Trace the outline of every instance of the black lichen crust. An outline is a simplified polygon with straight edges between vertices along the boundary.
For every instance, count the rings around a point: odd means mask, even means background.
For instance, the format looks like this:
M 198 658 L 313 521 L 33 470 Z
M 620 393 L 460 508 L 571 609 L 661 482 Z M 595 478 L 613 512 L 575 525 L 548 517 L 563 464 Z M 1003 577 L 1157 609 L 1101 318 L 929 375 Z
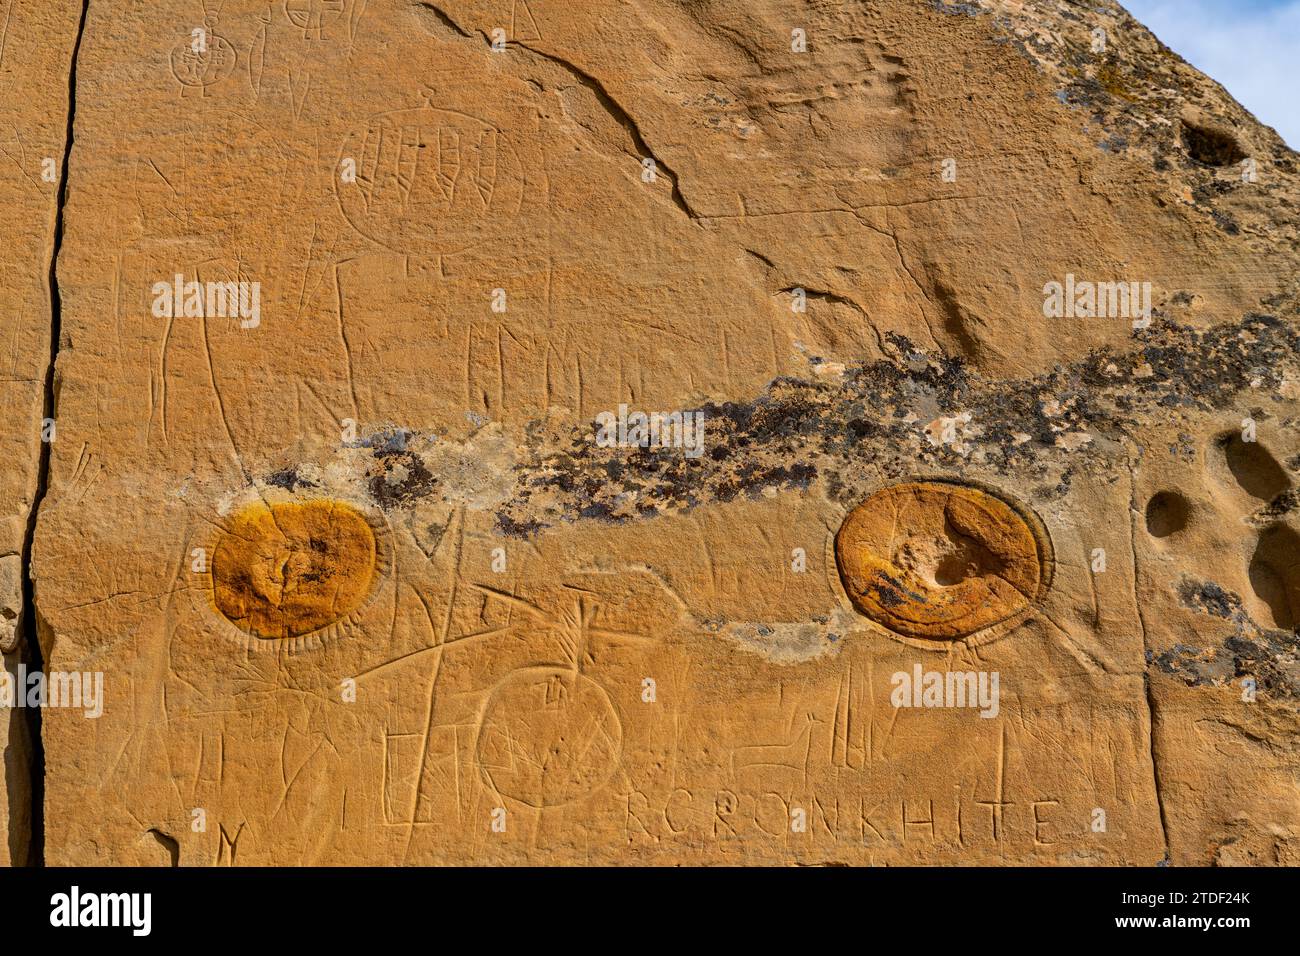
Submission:
M 1150 663 L 1164 673 L 1176 677 L 1190 686 L 1219 686 L 1249 678 L 1255 681 L 1255 692 L 1261 698 L 1300 700 L 1300 634 L 1282 629 L 1260 627 L 1247 615 L 1240 596 L 1214 583 L 1186 579 L 1179 584 L 1178 593 L 1184 606 L 1232 624 L 1232 631 L 1218 641 L 1208 641 L 1203 647 L 1192 647 L 1181 643 L 1159 654 L 1149 654 Z
M 893 357 L 850 369 L 832 381 L 778 378 L 754 402 L 704 404 L 704 452 L 692 459 L 679 448 L 606 448 L 597 446 L 592 425 L 549 434 L 539 425 L 530 429 L 529 445 L 515 469 L 516 492 L 497 512 L 497 528 L 505 535 L 528 537 L 555 523 L 585 519 L 617 522 L 809 486 L 821 478 L 828 498 L 848 504 L 860 497 L 865 487 L 858 477 L 866 464 L 886 478 L 904 478 L 925 470 L 955 473 L 974 465 L 986 473 L 1031 482 L 1036 500 L 1051 501 L 1066 493 L 1076 472 L 1114 471 L 1125 452 L 1121 445 L 1148 416 L 1228 410 L 1248 388 L 1253 402 L 1274 394 L 1300 354 L 1300 331 L 1276 316 L 1251 314 L 1238 323 L 1201 330 L 1171 324 L 1142 334 L 1144 342 L 1136 351 L 1097 350 L 1082 361 L 1024 380 L 990 380 L 973 373 L 960 359 L 927 355 L 902 336 L 890 334 Z M 934 444 L 923 430 L 928 418 L 969 413 L 970 437 L 957 444 Z M 1063 436 L 1086 436 L 1088 441 L 1064 442 Z

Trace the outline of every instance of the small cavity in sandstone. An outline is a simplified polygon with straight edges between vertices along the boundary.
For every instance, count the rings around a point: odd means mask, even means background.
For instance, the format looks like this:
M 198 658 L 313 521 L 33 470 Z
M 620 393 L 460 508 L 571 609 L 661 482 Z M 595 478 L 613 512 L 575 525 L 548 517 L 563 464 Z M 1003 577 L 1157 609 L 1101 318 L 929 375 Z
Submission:
M 1183 143 L 1189 155 L 1196 161 L 1207 165 L 1219 167 L 1229 166 L 1240 162 L 1248 156 L 1233 135 L 1225 131 L 1184 122 L 1183 129 Z
M 1259 442 L 1246 442 L 1239 434 L 1234 432 L 1219 440 L 1228 469 L 1240 487 L 1254 497 L 1268 501 L 1289 488 L 1290 480 L 1281 465 Z
M 1148 502 L 1145 513 L 1145 520 L 1148 533 L 1157 538 L 1164 538 L 1183 530 L 1187 525 L 1190 514 L 1190 504 L 1184 496 L 1176 492 L 1163 491 L 1154 495 Z
M 1285 525 L 1276 525 L 1262 533 L 1248 569 L 1249 581 L 1257 597 L 1267 610 L 1265 623 L 1277 628 L 1290 629 L 1300 626 L 1300 535 Z

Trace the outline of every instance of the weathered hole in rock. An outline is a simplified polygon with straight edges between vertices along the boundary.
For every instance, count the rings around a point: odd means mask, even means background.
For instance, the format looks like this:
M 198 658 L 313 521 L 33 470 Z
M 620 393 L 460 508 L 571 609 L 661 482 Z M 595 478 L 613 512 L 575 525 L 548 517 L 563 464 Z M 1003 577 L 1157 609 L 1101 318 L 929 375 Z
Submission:
M 1290 481 L 1285 471 L 1273 456 L 1259 443 L 1243 441 L 1239 433 L 1234 432 L 1219 439 L 1219 445 L 1223 452 L 1228 469 L 1241 488 L 1253 496 L 1262 500 L 1269 501 L 1290 487 Z
M 168 853 L 169 865 L 173 867 L 179 866 L 180 847 L 178 841 L 168 834 L 156 828 L 150 828 L 147 833 Z
M 849 515 L 836 537 L 836 555 L 842 581 L 855 608 L 875 622 L 902 636 L 947 640 L 963 638 L 1016 615 L 1040 598 L 1050 582 L 1051 552 L 1045 530 L 1034 516 L 990 493 L 974 487 L 941 481 L 896 484 L 873 494 Z
M 1190 504 L 1184 496 L 1176 492 L 1162 491 L 1151 497 L 1145 509 L 1145 522 L 1148 533 L 1154 537 L 1164 538 L 1183 530 L 1187 525 L 1191 511 Z
M 340 620 L 361 605 L 368 596 L 377 565 L 376 535 L 365 517 L 345 502 L 329 500 L 252 505 L 235 514 L 214 549 L 211 572 L 213 603 L 217 610 L 240 629 L 261 639 L 297 638 Z
M 1248 569 L 1250 583 L 1255 595 L 1265 607 L 1271 619 L 1271 626 L 1292 630 L 1300 624 L 1300 535 L 1286 526 L 1273 526 L 1262 533 Z
M 1222 130 L 1184 122 L 1182 134 L 1183 144 L 1189 156 L 1198 162 L 1211 166 L 1222 167 L 1238 163 L 1247 158 L 1247 154 L 1232 134 Z

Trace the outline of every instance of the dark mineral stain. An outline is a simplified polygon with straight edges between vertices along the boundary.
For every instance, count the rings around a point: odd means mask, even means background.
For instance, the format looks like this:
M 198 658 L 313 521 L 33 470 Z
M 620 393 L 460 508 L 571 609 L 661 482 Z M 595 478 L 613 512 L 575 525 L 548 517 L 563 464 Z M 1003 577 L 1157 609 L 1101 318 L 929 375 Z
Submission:
M 506 514 L 497 514 L 497 526 L 506 534 L 513 537 L 528 538 L 538 533 L 547 526 L 533 519 L 518 521 Z
M 1287 490 L 1278 495 L 1268 504 L 1256 511 L 1251 517 L 1252 523 L 1263 524 L 1272 523 L 1297 510 L 1300 505 L 1300 494 L 1293 490 Z

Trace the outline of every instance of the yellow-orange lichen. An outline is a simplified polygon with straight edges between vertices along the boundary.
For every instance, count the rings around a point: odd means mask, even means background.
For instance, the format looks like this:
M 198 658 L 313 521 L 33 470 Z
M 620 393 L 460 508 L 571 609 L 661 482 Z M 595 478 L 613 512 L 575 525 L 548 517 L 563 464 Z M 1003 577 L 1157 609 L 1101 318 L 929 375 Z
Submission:
M 959 639 L 1014 616 L 1039 598 L 1046 587 L 1050 563 L 1047 541 L 1037 522 L 993 495 L 973 487 L 944 482 L 911 482 L 887 487 L 869 497 L 847 517 L 836 538 L 836 555 L 841 577 L 853 605 L 867 617 L 894 632 L 909 637 L 948 640 Z
M 236 626 L 260 639 L 289 639 L 317 631 L 345 617 L 366 601 L 377 566 L 376 534 L 364 516 L 345 502 L 327 500 L 250 505 L 233 516 L 216 544 L 211 563 L 212 598 L 216 609 Z

